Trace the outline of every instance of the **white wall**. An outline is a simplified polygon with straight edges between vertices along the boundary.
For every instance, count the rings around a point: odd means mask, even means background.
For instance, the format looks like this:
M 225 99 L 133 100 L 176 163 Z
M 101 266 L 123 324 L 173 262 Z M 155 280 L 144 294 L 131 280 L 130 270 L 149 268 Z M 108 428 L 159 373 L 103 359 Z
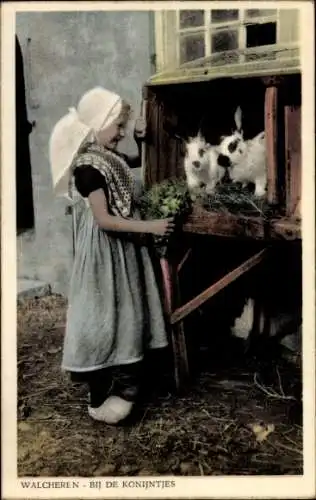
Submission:
M 131 103 L 137 115 L 140 110 L 142 84 L 149 78 L 151 69 L 150 54 L 153 36 L 150 31 L 152 24 L 150 12 L 101 12 L 18 13 L 16 17 L 16 28 L 24 59 L 28 113 L 28 120 L 37 122 L 30 136 L 31 159 L 35 213 L 35 231 L 18 237 L 18 277 L 37 279 L 49 283 L 57 293 L 67 293 L 72 261 L 72 245 L 71 216 L 65 216 L 66 201 L 54 199 L 48 157 L 48 140 L 53 126 L 60 117 L 67 112 L 68 107 L 76 105 L 81 95 L 90 88 L 100 85 L 117 92 Z M 124 150 L 129 153 L 136 153 L 136 145 L 132 139 L 125 139 Z

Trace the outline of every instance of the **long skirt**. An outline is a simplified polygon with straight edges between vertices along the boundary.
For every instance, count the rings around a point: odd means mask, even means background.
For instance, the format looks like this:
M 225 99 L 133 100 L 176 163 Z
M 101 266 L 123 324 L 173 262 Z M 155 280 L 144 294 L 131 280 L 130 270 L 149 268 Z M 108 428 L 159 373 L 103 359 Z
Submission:
M 91 209 L 87 207 L 83 210 L 79 222 L 74 265 L 70 285 L 66 328 L 63 353 L 62 368 L 67 371 L 81 373 L 97 370 L 104 368 L 135 363 L 142 360 L 146 348 L 152 349 L 166 347 L 168 342 L 161 299 L 151 259 L 147 247 L 136 243 L 118 233 L 108 233 L 100 229 L 93 217 Z

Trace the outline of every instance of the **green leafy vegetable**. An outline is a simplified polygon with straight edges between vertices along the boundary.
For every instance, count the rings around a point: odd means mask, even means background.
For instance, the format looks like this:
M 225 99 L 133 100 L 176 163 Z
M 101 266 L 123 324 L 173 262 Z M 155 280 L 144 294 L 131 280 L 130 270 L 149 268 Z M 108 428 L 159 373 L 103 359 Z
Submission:
M 143 218 L 147 220 L 168 218 L 173 217 L 176 224 L 176 229 L 175 234 L 177 233 L 188 216 L 191 212 L 192 208 L 192 200 L 185 181 L 177 179 L 169 179 L 154 185 L 143 195 L 140 201 L 140 210 Z M 161 256 L 165 256 L 173 241 L 173 237 L 168 239 L 164 237 L 154 236 L 154 244 L 158 252 Z

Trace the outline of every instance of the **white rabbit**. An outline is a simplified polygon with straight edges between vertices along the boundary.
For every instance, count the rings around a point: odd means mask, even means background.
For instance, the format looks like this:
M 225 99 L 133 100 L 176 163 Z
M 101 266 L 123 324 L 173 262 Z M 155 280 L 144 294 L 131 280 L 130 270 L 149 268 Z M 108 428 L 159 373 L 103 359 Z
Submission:
M 233 182 L 241 182 L 243 186 L 250 182 L 255 183 L 255 196 L 261 197 L 265 195 L 267 181 L 266 162 L 265 137 L 265 132 L 260 133 L 252 139 L 244 141 L 243 137 L 243 133 L 241 124 L 242 120 L 242 115 L 241 108 L 237 107 L 234 117 L 236 126 L 236 131 L 231 135 L 223 138 L 219 146 L 219 150 L 220 154 L 228 158 L 230 163 L 229 173 L 230 177 Z
M 197 136 L 193 138 L 190 137 L 186 144 L 186 152 L 184 162 L 184 168 L 189 189 L 192 190 L 204 188 L 208 194 L 213 192 L 218 181 L 222 178 L 225 173 L 225 169 L 223 167 L 219 166 L 217 161 L 218 155 L 217 147 L 209 145 L 199 132 Z

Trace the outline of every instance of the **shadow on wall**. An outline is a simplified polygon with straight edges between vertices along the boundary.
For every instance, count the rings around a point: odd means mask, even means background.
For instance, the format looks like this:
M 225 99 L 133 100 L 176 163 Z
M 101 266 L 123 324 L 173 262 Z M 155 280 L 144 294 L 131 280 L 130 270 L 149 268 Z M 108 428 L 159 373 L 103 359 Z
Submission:
M 16 43 L 16 215 L 17 233 L 18 235 L 28 230 L 34 229 L 34 211 L 31 166 L 29 142 L 29 135 L 32 130 L 32 125 L 27 118 L 27 113 L 25 93 L 25 86 L 23 60 L 21 49 L 17 36 L 15 37 Z

